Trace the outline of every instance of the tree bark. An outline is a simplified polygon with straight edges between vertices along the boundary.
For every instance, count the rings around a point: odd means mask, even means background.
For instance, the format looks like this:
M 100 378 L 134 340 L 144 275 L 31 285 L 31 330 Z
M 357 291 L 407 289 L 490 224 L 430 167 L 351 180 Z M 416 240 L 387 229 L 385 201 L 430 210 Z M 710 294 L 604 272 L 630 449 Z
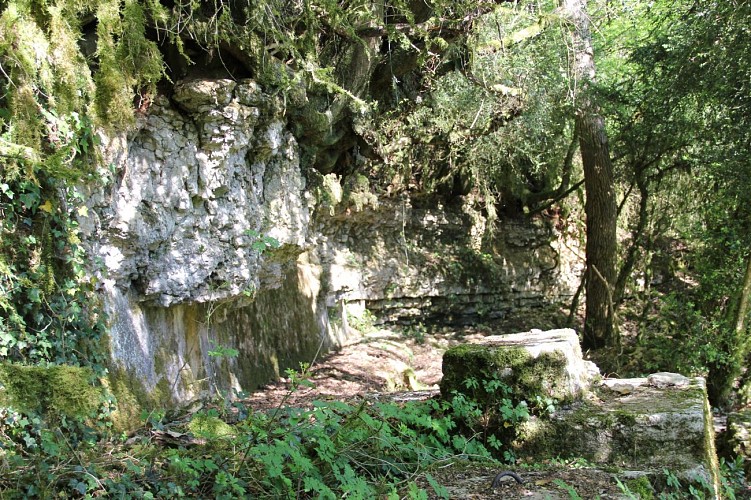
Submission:
M 708 389 L 710 401 L 714 406 L 725 407 L 729 405 L 734 383 L 745 367 L 745 372 L 739 382 L 739 395 L 743 404 L 748 404 L 751 400 L 751 356 L 748 349 L 748 343 L 746 339 L 746 321 L 751 305 L 751 253 L 746 257 L 746 267 L 742 286 L 732 303 L 726 317 L 727 327 L 730 332 L 727 339 L 721 348 L 729 354 L 729 359 L 722 363 L 716 362 L 709 366 Z
M 586 194 L 585 209 L 587 220 L 586 267 L 587 276 L 585 321 L 583 343 L 584 347 L 594 349 L 618 345 L 620 340 L 614 322 L 613 288 L 616 280 L 616 234 L 617 212 L 613 171 L 604 119 L 592 95 L 591 86 L 595 77 L 595 66 L 588 18 L 586 10 L 586 0 L 564 0 L 563 7 L 572 26 L 573 67 L 572 84 L 579 143 L 584 173 Z
M 745 324 L 751 302 L 751 254 L 747 257 L 746 268 L 743 285 L 739 295 L 739 299 L 737 308 L 735 312 L 735 317 L 734 326 L 736 335 L 740 336 L 744 334 L 745 330 Z

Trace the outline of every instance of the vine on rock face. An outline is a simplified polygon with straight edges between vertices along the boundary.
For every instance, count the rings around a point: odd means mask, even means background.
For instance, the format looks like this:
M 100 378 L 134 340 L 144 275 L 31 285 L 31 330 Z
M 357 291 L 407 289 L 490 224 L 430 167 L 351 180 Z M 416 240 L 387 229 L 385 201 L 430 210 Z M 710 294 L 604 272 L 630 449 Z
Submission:
M 125 124 L 133 115 L 132 95 L 138 88 L 153 89 L 165 72 L 156 46 L 144 38 L 146 17 L 135 1 L 82 2 L 62 1 L 58 2 L 17 0 L 9 2 L 0 14 L 0 266 L 0 359 L 29 363 L 65 363 L 90 365 L 101 373 L 104 369 L 100 341 L 105 331 L 105 320 L 78 232 L 79 220 L 88 216 L 82 195 L 73 184 L 101 182 L 96 173 L 100 163 L 95 126 Z M 98 24 L 97 49 L 85 55 L 86 37 L 94 37 L 87 24 Z
M 52 362 L 90 365 L 99 371 L 104 370 L 101 350 L 98 344 L 106 330 L 105 320 L 95 290 L 95 284 L 88 273 L 85 253 L 78 236 L 78 224 L 75 219 L 86 214 L 81 197 L 74 189 L 59 187 L 54 181 L 46 179 L 42 187 L 29 181 L 0 183 L 0 212 L 2 219 L 0 246 L 0 353 L 0 359 L 31 363 Z

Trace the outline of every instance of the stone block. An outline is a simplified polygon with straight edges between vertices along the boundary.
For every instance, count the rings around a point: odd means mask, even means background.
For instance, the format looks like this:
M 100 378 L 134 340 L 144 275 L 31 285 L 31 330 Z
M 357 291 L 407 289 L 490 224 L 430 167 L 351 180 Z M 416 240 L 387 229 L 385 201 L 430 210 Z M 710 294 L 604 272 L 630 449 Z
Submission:
M 729 414 L 727 418 L 727 439 L 729 451 L 735 456 L 739 456 L 743 457 L 744 470 L 747 478 L 751 472 L 751 410 L 747 409 Z
M 594 364 L 583 360 L 577 335 L 572 329 L 545 331 L 538 330 L 510 335 L 487 337 L 478 343 L 455 346 L 443 355 L 442 397 L 450 398 L 453 391 L 459 391 L 482 403 L 494 395 L 467 389 L 464 382 L 472 377 L 478 380 L 501 379 L 512 389 L 514 401 L 534 401 L 537 395 L 557 399 L 556 409 L 551 415 L 535 416 L 517 426 L 511 446 L 518 457 L 541 461 L 552 457 L 581 458 L 599 466 L 637 472 L 642 475 L 660 476 L 666 468 L 683 480 L 700 483 L 718 492 L 719 478 L 713 426 L 704 379 L 687 377 L 672 373 L 655 373 L 646 378 L 600 380 L 595 388 L 592 384 L 599 379 L 599 371 Z M 740 434 L 749 436 L 746 428 Z
M 515 444 L 517 454 L 534 459 L 554 456 L 583 458 L 596 464 L 631 470 L 661 472 L 667 469 L 688 480 L 701 482 L 716 488 L 718 478 L 713 426 L 704 378 L 688 378 L 680 375 L 660 373 L 648 378 L 604 380 L 597 392 L 590 397 L 559 409 L 548 419 L 533 419 L 521 425 Z
M 454 389 L 463 393 L 466 380 L 471 377 L 478 379 L 497 378 L 502 380 L 514 393 L 523 397 L 546 397 L 561 401 L 573 401 L 582 397 L 587 391 L 593 379 L 599 375 L 599 371 L 593 363 L 584 361 L 576 332 L 570 329 L 560 329 L 545 332 L 538 330 L 522 333 L 486 337 L 482 342 L 456 346 L 448 350 L 443 357 L 443 379 L 441 383 L 441 393 L 448 398 Z

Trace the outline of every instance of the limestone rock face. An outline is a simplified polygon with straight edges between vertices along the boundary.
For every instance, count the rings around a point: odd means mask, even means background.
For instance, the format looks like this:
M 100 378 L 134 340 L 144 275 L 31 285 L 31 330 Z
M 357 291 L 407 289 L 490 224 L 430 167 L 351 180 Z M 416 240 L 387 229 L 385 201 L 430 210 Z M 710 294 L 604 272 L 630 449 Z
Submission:
M 132 388 L 131 398 L 161 402 L 189 399 L 218 390 L 229 392 L 253 389 L 340 343 L 348 333 L 347 313 L 368 309 L 384 321 L 474 321 L 501 318 L 518 311 L 568 300 L 575 290 L 582 264 L 576 253 L 576 242 L 566 241 L 556 226 L 541 219 L 529 222 L 499 221 L 492 239 L 486 238 L 489 223 L 470 198 L 449 207 L 434 204 L 414 206 L 409 197 L 378 197 L 369 187 L 369 179 L 357 173 L 344 178 L 312 168 L 322 162 L 308 149 L 304 161 L 299 140 L 312 129 L 300 130 L 299 116 L 287 111 L 283 100 L 268 94 L 254 80 L 192 80 L 177 81 L 170 99 L 158 97 L 129 134 L 102 138 L 108 167 L 101 173 L 106 185 L 83 187 L 87 210 L 79 211 L 82 237 L 92 258 L 92 272 L 101 283 L 111 325 L 112 372 L 122 379 L 113 385 Z M 237 350 L 237 356 L 216 355 Z
M 450 207 L 415 207 L 409 199 L 379 199 L 377 208 L 369 206 L 359 211 L 349 206 L 343 215 L 335 211 L 333 216 L 318 213 L 315 245 L 322 265 L 330 277 L 332 290 L 341 290 L 345 301 L 361 301 L 381 318 L 394 322 L 427 321 L 467 323 L 503 318 L 520 311 L 556 303 L 572 296 L 578 284 L 570 278 L 579 274 L 581 263 L 550 227 L 541 221 L 533 221 L 523 224 L 517 221 L 497 221 L 492 242 L 483 242 L 487 221 L 469 204 Z
M 157 402 L 192 399 L 209 391 L 250 389 L 277 376 L 280 370 L 312 358 L 319 348 L 333 345 L 324 311 L 318 305 L 319 273 L 304 256 L 309 232 L 312 203 L 307 193 L 296 140 L 287 130 L 274 101 L 252 81 L 200 80 L 177 83 L 173 98 L 178 107 L 160 97 L 129 137 L 112 138 L 108 148 L 113 172 L 107 190 L 89 193 L 88 214 L 80 223 L 91 253 L 100 264 L 99 273 L 110 312 L 113 371 L 130 381 L 117 386 L 143 386 L 143 392 Z M 235 358 L 211 355 L 220 346 L 240 351 Z
M 93 203 L 92 219 L 87 223 L 95 254 L 104 260 L 108 280 L 122 289 L 134 288 L 141 301 L 165 307 L 188 301 L 204 302 L 237 295 L 250 287 L 259 288 L 260 253 L 252 247 L 260 233 L 273 237 L 283 244 L 303 246 L 308 230 L 310 207 L 304 195 L 305 185 L 295 140 L 277 117 L 265 115 L 264 102 L 259 98 L 257 107 L 245 104 L 256 90 L 254 84 L 220 80 L 187 82 L 176 85 L 175 98 L 183 110 L 174 109 L 164 99 L 158 100 L 149 115 L 139 121 L 139 129 L 120 154 L 110 192 L 101 194 Z M 276 268 L 266 278 L 279 281 L 282 273 Z

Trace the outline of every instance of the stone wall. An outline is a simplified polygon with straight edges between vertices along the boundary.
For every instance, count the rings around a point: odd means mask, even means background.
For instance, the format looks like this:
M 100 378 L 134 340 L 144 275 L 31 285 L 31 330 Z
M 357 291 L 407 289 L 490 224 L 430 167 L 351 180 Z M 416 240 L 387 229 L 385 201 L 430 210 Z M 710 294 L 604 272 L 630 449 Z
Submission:
M 264 93 L 254 81 L 194 80 L 178 82 L 171 100 L 160 97 L 128 136 L 104 138 L 110 167 L 104 174 L 106 186 L 88 192 L 88 212 L 79 220 L 110 312 L 113 373 L 122 374 L 132 388 L 159 400 L 187 400 L 216 389 L 249 390 L 341 343 L 349 332 L 345 312 L 366 307 L 386 321 L 472 321 L 503 317 L 517 310 L 568 300 L 576 287 L 581 265 L 575 242 L 563 237 L 550 220 L 500 221 L 491 232 L 486 219 L 468 199 L 446 206 L 424 203 L 417 207 L 409 197 L 378 198 L 370 192 L 363 176 L 341 179 L 332 173 L 325 176 L 301 164 L 300 150 L 280 99 Z M 218 348 L 238 349 L 237 357 L 216 356 Z M 262 237 L 277 239 L 280 248 L 263 248 Z

